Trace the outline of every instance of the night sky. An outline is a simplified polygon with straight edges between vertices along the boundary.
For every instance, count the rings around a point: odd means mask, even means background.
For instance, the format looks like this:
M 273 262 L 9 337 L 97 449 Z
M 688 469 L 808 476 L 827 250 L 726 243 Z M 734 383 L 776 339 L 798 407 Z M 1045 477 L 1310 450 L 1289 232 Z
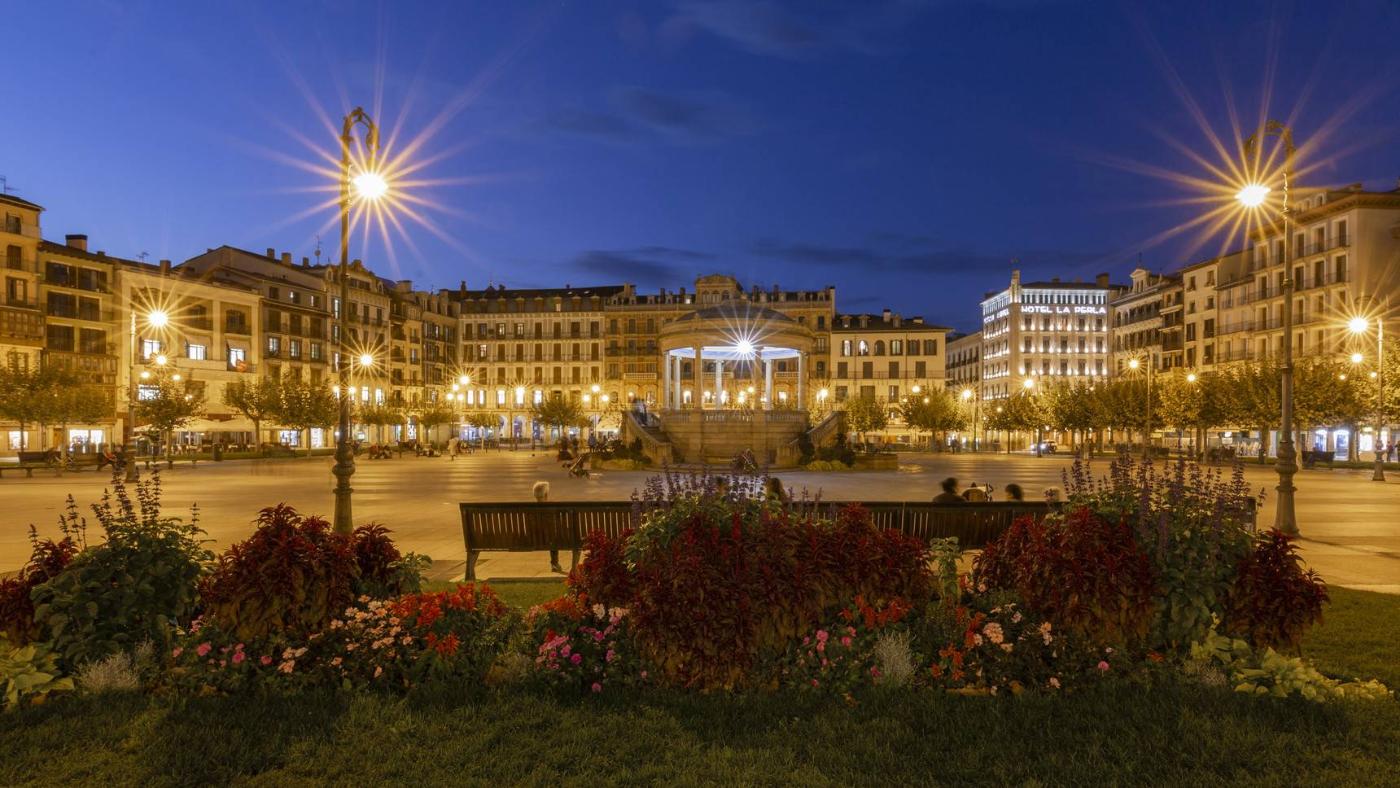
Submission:
M 423 136 L 412 195 L 431 204 L 417 209 L 434 229 L 405 218 L 403 232 L 356 242 L 353 252 L 383 274 L 428 286 L 548 286 L 634 282 L 644 289 L 690 287 L 697 273 L 732 273 L 746 285 L 816 288 L 833 284 L 843 311 L 897 310 L 963 329 L 975 326 L 982 291 L 1004 287 L 1015 257 L 1027 277 L 1085 277 L 1110 270 L 1119 281 L 1138 263 L 1169 270 L 1219 251 L 1228 239 L 1169 231 L 1200 213 L 1199 190 L 1148 171 L 1210 177 L 1188 151 L 1219 161 L 1188 103 L 1221 138 L 1232 138 L 1230 107 L 1244 128 L 1257 125 L 1263 103 L 1309 144 L 1306 183 L 1394 188 L 1400 172 L 1400 2 L 1183 2 L 1139 4 L 1020 0 L 900 2 L 526 2 L 375 3 L 282 1 L 277 3 L 53 2 L 5 4 L 0 170 L 13 193 L 46 206 L 45 235 L 88 232 L 94 251 L 180 260 L 221 244 L 312 256 L 320 232 L 325 260 L 337 254 L 332 209 L 303 215 L 325 198 L 326 178 L 304 168 L 337 143 L 326 122 L 363 103 L 399 143 Z

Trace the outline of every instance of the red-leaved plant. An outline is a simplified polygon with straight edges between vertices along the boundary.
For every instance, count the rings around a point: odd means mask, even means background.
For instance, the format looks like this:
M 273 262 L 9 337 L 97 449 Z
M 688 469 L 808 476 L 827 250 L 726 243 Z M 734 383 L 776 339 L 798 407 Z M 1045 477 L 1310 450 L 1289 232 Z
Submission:
M 1307 628 L 1321 621 L 1323 608 L 1329 598 L 1325 582 L 1312 570 L 1303 568 L 1292 539 L 1275 528 L 1256 537 L 1253 550 L 1239 562 L 1233 585 L 1227 599 L 1223 629 L 1229 634 L 1247 639 L 1257 647 L 1296 648 Z
M 61 572 L 78 553 L 78 545 L 72 537 L 67 536 L 56 542 L 50 539 L 39 539 L 31 526 L 30 537 L 32 549 L 30 560 L 15 577 L 0 580 L 0 635 L 8 639 L 13 645 L 23 645 L 39 637 L 34 618 L 34 607 L 31 600 L 31 589 L 44 583 Z
M 350 606 L 355 598 L 354 584 L 359 572 L 352 538 L 332 532 L 330 525 L 320 517 L 304 517 L 284 503 L 260 511 L 255 533 L 243 542 L 233 545 L 217 559 L 214 570 L 201 581 L 200 592 L 205 617 L 221 629 L 247 641 L 282 632 L 305 633 L 315 630 Z
M 1029 609 L 1052 622 L 1055 627 L 1082 636 L 1091 643 L 1101 645 L 1142 645 L 1149 636 L 1156 614 L 1154 574 L 1148 557 L 1140 548 L 1128 523 L 1105 520 L 1086 508 L 1075 509 L 1061 520 L 1020 518 L 1000 537 L 989 544 L 974 562 L 974 581 L 978 589 L 1014 591 Z
M 832 521 L 736 493 L 732 487 L 729 491 L 687 490 L 656 510 L 654 518 L 638 532 L 613 539 L 597 534 L 589 541 L 590 553 L 574 576 L 574 592 L 608 605 L 627 607 L 629 624 L 642 658 L 657 668 L 662 680 L 681 686 L 712 690 L 770 681 L 770 677 L 755 676 L 751 668 L 760 656 L 775 656 L 820 624 L 828 615 L 862 594 L 867 599 L 904 599 L 919 607 L 932 597 L 927 545 L 922 540 L 874 527 L 867 512 L 857 506 L 845 509 Z

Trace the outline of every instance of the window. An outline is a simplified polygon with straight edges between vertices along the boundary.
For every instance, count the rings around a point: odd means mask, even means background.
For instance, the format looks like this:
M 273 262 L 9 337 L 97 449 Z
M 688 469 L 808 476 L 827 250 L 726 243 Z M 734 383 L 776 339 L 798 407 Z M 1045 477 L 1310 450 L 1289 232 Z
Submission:
M 267 339 L 267 356 L 274 357 L 279 354 L 281 346 L 280 337 L 272 336 Z
M 278 287 L 269 287 L 268 296 L 269 300 L 275 301 L 280 299 L 280 291 Z
M 865 340 L 859 340 L 857 346 L 858 355 L 863 356 L 869 355 L 869 347 Z
M 301 341 L 298 339 L 291 339 L 289 342 L 289 357 L 293 359 L 297 359 L 301 357 Z
M 903 340 L 891 340 L 889 348 L 890 352 L 890 355 L 902 355 L 903 351 Z
M 207 357 L 206 346 L 199 344 L 186 344 L 186 357 L 191 360 L 204 361 Z
M 246 363 L 246 350 L 242 348 L 237 348 L 229 347 L 227 351 L 228 364 L 230 368 L 237 369 Z
M 847 339 L 842 341 L 841 346 L 841 355 L 849 357 L 852 353 L 852 344 L 851 340 Z
M 141 343 L 141 355 L 143 359 L 149 359 L 161 353 L 162 347 L 160 340 L 150 339 L 143 339 Z
M 313 360 L 321 360 L 323 351 L 321 343 L 314 342 L 309 345 L 310 359 Z

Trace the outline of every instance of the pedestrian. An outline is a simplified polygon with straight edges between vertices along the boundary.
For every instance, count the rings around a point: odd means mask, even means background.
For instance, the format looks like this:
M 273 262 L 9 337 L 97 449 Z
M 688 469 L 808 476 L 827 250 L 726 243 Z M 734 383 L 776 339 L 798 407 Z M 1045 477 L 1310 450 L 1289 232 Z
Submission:
M 547 503 L 550 489 L 549 482 L 541 480 L 533 484 L 532 491 L 535 501 L 539 503 Z M 557 546 L 553 546 L 549 549 L 550 563 L 551 571 L 561 574 L 565 574 L 559 562 L 559 551 Z M 550 543 L 553 545 L 553 539 Z
M 1024 493 L 1022 488 L 1018 484 L 1012 483 L 1005 486 L 1005 492 L 1009 501 L 1016 502 L 1024 502 Z
M 958 480 L 953 477 L 947 477 L 941 484 L 942 492 L 933 498 L 932 502 L 936 504 L 959 504 L 967 502 L 958 493 Z
M 786 505 L 791 502 L 790 495 L 779 478 L 774 476 L 768 478 L 765 484 L 765 497 L 770 501 Z

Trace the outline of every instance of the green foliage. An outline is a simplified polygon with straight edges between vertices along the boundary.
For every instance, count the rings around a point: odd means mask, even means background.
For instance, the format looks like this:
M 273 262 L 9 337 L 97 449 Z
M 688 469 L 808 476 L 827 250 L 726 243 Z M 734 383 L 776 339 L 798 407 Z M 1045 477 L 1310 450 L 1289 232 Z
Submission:
M 932 433 L 942 433 L 965 428 L 970 420 L 966 409 L 962 407 L 952 393 L 941 387 L 924 387 L 922 395 L 914 395 L 901 402 L 899 410 L 905 423 L 915 430 Z
M 442 403 L 430 403 L 417 411 L 415 415 L 418 423 L 425 431 L 430 432 L 440 425 L 454 422 L 457 418 L 456 412 Z
M 987 429 L 993 431 L 1034 431 L 1044 426 L 1047 420 L 1043 404 L 1038 396 L 1030 392 L 1022 390 L 1004 399 L 987 404 L 985 423 Z
M 871 397 L 858 396 L 847 401 L 845 407 L 845 420 L 847 428 L 863 438 L 866 433 L 879 431 L 885 429 L 888 423 L 888 413 L 884 400 Z
M 23 645 L 14 645 L 4 636 L 0 634 L 0 688 L 3 692 L 3 706 L 6 711 L 17 709 L 23 703 L 39 704 L 43 702 L 50 693 L 72 691 L 74 687 L 73 679 L 62 675 L 58 662 L 58 656 L 47 643 L 30 643 Z
M 284 376 L 277 384 L 277 404 L 272 418 L 287 428 L 303 431 L 318 427 L 327 428 L 337 423 L 339 412 L 339 400 L 327 386 L 312 383 L 293 376 Z M 311 451 L 308 441 L 308 456 Z
M 106 542 L 82 550 L 66 568 L 31 592 L 35 622 L 67 665 L 76 666 L 121 651 L 129 651 L 145 640 L 160 644 L 168 642 L 173 626 L 191 619 L 196 607 L 196 584 L 211 556 L 201 545 L 196 511 L 188 523 L 161 515 L 159 474 L 153 474 L 148 481 L 137 483 L 135 501 L 120 478 L 114 475 L 113 490 L 91 509 L 105 532 Z M 85 531 L 86 523 L 71 506 L 63 524 L 68 533 Z
M 278 418 L 283 408 L 283 384 L 273 378 L 261 377 L 250 380 L 245 377 L 225 386 L 222 393 L 222 400 L 224 405 L 233 409 L 254 423 L 255 429 L 255 440 L 260 444 L 263 439 L 261 426 L 263 421 Z M 283 380 L 289 381 L 293 379 L 289 376 Z
M 1191 645 L 1191 655 L 1198 665 L 1225 671 L 1228 682 L 1236 692 L 1277 697 L 1297 696 L 1314 701 L 1349 699 L 1370 700 L 1391 700 L 1394 694 L 1378 681 L 1342 681 L 1325 676 L 1301 657 L 1286 657 L 1269 648 L 1256 649 L 1244 640 L 1218 634 L 1211 630 L 1201 642 Z
M 113 405 L 110 392 L 86 383 L 82 377 L 63 367 L 48 364 L 38 368 L 22 368 L 0 365 L 0 419 L 16 422 L 23 433 L 29 424 L 60 424 L 82 421 L 100 421 L 110 416 Z
M 136 413 L 138 421 L 146 424 L 150 431 L 162 435 L 181 428 L 204 412 L 205 399 L 202 387 L 197 386 L 191 380 L 175 381 L 170 378 L 162 378 L 153 385 L 155 389 L 154 396 L 137 402 Z
M 532 410 L 534 418 L 541 423 L 563 430 L 569 427 L 586 426 L 588 419 L 579 403 L 562 396 L 560 397 L 547 397 L 534 405 Z
M 1090 383 L 1080 380 L 1055 379 L 1043 386 L 1040 395 L 1045 422 L 1056 429 L 1071 432 L 1082 432 L 1100 427 L 1099 410 L 1095 387 Z
M 12 643 L 23 645 L 40 637 L 41 633 L 34 620 L 34 609 L 31 596 L 34 589 L 56 576 L 69 564 L 78 553 L 79 545 L 73 536 L 66 536 L 58 541 L 38 538 L 36 530 L 31 526 L 29 536 L 31 544 L 31 558 L 16 576 L 0 580 L 0 637 L 7 637 Z M 69 497 L 69 516 L 75 516 L 75 505 Z

